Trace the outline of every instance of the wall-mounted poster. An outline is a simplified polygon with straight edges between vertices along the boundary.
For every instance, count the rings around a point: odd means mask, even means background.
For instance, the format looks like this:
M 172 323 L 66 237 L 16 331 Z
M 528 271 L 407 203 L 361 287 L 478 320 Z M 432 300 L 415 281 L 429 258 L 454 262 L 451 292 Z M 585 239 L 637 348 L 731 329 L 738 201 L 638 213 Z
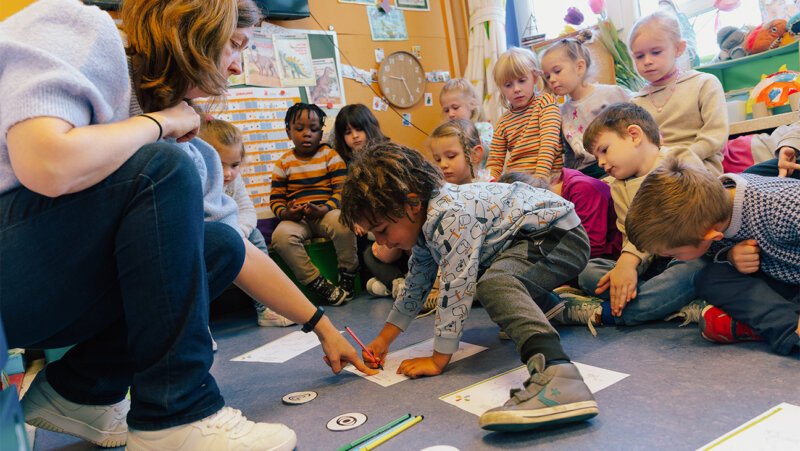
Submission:
M 430 11 L 428 0 L 395 0 L 396 8 L 409 10 Z
M 311 54 L 310 47 L 307 35 L 285 35 L 273 34 L 273 44 L 278 60 L 280 78 L 283 86 L 311 86 L 315 85 L 315 79 Z
M 366 6 L 372 38 L 375 41 L 393 41 L 408 40 L 408 35 L 404 18 L 404 14 L 402 10 L 393 7 L 388 14 L 376 6 Z
M 256 29 L 246 51 L 243 54 L 245 80 L 245 84 L 266 87 L 281 87 L 280 75 L 271 35 L 264 34 Z
M 344 104 L 343 88 L 341 80 L 337 73 L 335 60 L 332 58 L 313 59 L 313 64 L 316 80 L 315 86 L 306 87 L 308 102 L 316 104 L 321 107 L 329 108 L 342 108 Z

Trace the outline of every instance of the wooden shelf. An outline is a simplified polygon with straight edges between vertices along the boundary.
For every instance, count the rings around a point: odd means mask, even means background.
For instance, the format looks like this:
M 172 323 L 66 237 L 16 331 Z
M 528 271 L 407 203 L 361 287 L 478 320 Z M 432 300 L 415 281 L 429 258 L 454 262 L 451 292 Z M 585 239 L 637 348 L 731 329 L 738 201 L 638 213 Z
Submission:
M 786 125 L 800 120 L 800 115 L 795 111 L 737 122 L 731 123 L 729 127 L 729 136 L 753 133 L 763 131 L 770 131 L 782 125 Z

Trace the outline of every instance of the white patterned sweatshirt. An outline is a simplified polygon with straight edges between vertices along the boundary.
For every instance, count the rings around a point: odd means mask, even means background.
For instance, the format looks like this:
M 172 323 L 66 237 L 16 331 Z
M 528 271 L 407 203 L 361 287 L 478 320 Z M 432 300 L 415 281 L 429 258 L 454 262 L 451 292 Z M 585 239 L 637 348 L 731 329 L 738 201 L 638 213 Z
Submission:
M 437 276 L 437 270 L 441 268 L 440 290 L 435 325 L 434 350 L 450 355 L 456 351 L 463 332 L 463 326 L 471 307 L 479 274 L 489 267 L 499 254 L 508 248 L 519 231 L 531 232 L 553 227 L 569 230 L 580 225 L 580 220 L 574 210 L 573 204 L 549 191 L 535 188 L 523 183 L 518 182 L 513 184 L 477 183 L 462 185 L 446 184 L 428 200 L 426 218 L 409 262 L 409 271 L 404 288 L 396 300 L 387 321 L 404 331 L 421 308 Z

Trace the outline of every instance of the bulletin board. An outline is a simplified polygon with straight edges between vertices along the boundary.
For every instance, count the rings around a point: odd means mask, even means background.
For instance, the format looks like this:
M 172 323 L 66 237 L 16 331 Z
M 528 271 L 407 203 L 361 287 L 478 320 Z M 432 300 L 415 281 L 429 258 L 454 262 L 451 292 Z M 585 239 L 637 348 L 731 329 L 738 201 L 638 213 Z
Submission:
M 459 59 L 459 54 L 466 55 L 466 51 L 459 52 L 455 47 L 460 46 L 466 47 L 465 6 L 462 0 L 429 1 L 430 11 L 403 10 L 409 40 L 395 41 L 372 41 L 366 5 L 360 4 L 340 3 L 334 0 L 310 2 L 311 17 L 293 21 L 271 21 L 278 26 L 299 30 L 334 30 L 338 39 L 338 54 L 341 64 L 365 70 L 378 69 L 375 53 L 376 49 L 382 49 L 385 56 L 400 50 L 411 52 L 413 47 L 419 47 L 422 65 L 426 72 L 444 71 L 455 77 L 460 75 L 467 61 Z M 428 82 L 425 91 L 432 95 L 432 104 L 426 107 L 424 99 L 409 108 L 383 111 L 372 110 L 378 120 L 385 135 L 396 142 L 427 152 L 425 142 L 429 133 L 444 120 L 439 101 L 439 95 L 443 82 Z M 353 79 L 345 78 L 343 82 L 347 103 L 360 103 L 371 107 L 374 97 L 382 95 L 376 82 L 366 86 Z M 403 125 L 402 113 L 410 114 L 411 121 L 417 128 Z

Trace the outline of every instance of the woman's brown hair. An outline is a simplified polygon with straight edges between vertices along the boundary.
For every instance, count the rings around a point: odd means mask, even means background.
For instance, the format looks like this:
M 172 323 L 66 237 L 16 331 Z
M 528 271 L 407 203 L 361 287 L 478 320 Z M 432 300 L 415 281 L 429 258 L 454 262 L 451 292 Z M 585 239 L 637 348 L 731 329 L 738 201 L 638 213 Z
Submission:
M 132 58 L 139 102 L 145 112 L 155 111 L 176 105 L 193 86 L 214 96 L 223 95 L 227 86 L 227 68 L 219 68 L 221 56 L 225 45 L 232 36 L 237 27 L 245 28 L 257 24 L 261 18 L 258 7 L 250 0 L 125 0 L 121 10 L 122 28 L 127 38 L 127 52 Z

